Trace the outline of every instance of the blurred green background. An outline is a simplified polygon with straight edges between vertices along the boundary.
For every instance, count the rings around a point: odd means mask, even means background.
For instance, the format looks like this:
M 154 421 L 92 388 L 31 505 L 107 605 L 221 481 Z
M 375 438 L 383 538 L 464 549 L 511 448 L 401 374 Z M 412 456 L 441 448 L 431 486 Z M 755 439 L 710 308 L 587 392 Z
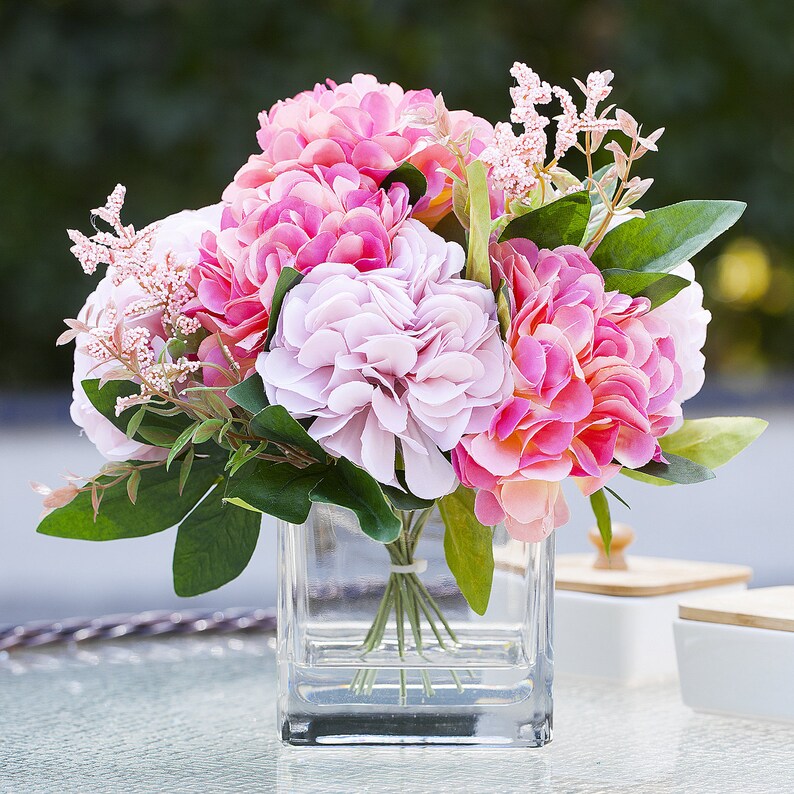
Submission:
M 610 67 L 616 74 L 612 98 L 651 128 L 667 126 L 660 153 L 643 159 L 641 174 L 658 179 L 643 206 L 659 206 L 689 198 L 733 198 L 750 204 L 742 223 L 696 260 L 715 317 L 708 342 L 709 372 L 746 377 L 790 368 L 794 361 L 794 225 L 791 192 L 794 175 L 794 5 L 786 0 L 617 0 L 520 2 L 377 0 L 305 0 L 291 3 L 263 0 L 126 0 L 0 2 L 0 320 L 2 389 L 66 387 L 72 351 L 53 347 L 65 316 L 75 316 L 92 284 L 68 252 L 67 226 L 89 230 L 88 210 L 101 204 L 117 181 L 128 186 L 127 220 L 139 226 L 183 208 L 212 204 L 256 145 L 257 112 L 329 76 L 341 82 L 360 70 L 414 89 L 427 86 L 444 93 L 449 108 L 466 107 L 494 122 L 508 116 L 509 67 L 515 59 L 526 61 L 546 79 L 573 89 L 571 77 Z

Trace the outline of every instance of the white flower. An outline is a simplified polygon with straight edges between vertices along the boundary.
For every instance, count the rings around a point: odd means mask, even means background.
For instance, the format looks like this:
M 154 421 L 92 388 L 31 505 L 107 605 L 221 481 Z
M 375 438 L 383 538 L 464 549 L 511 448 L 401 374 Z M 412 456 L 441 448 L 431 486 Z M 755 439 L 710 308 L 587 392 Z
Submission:
M 680 366 L 683 374 L 683 383 L 674 400 L 680 404 L 696 395 L 700 391 L 705 379 L 705 357 L 701 351 L 706 341 L 707 326 L 711 318 L 711 313 L 703 307 L 704 292 L 701 285 L 696 281 L 694 268 L 690 262 L 685 262 L 670 272 L 693 282 L 670 300 L 655 309 L 651 312 L 669 324 L 676 350 L 676 360 Z

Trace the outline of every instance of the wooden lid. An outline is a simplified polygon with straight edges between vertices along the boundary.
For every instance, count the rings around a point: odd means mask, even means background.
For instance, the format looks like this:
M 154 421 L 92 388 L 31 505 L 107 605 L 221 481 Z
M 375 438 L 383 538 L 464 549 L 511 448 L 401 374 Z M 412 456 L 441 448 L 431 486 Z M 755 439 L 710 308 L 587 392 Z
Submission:
M 695 590 L 723 585 L 748 582 L 752 575 L 752 568 L 738 565 L 633 556 L 628 556 L 628 566 L 627 570 L 599 569 L 593 567 L 593 556 L 589 554 L 566 554 L 557 556 L 556 567 L 556 589 L 614 596 L 635 597 L 662 595 Z
M 690 599 L 678 606 L 681 619 L 794 632 L 794 586 L 779 586 L 706 596 L 702 596 L 698 599 Z

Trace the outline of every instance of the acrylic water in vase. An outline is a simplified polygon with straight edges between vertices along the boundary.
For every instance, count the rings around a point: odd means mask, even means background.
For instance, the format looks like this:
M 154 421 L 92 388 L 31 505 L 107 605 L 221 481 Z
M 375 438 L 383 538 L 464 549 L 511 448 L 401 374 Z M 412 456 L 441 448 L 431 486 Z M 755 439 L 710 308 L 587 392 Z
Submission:
M 494 126 L 466 111 L 449 111 L 442 96 L 380 83 L 371 74 L 317 86 L 259 115 L 258 147 L 212 207 L 176 214 L 139 230 L 120 219 L 126 190 L 120 184 L 92 215 L 93 235 L 71 230 L 72 250 L 87 274 L 107 268 L 59 343 L 75 341 L 72 416 L 108 462 L 93 476 L 68 475 L 62 488 L 35 486 L 45 497 L 44 534 L 93 540 L 136 537 L 178 526 L 173 563 L 175 591 L 188 597 L 220 587 L 245 570 L 258 540 L 262 512 L 280 519 L 280 732 L 288 743 L 439 743 L 539 746 L 551 739 L 552 532 L 570 518 L 560 483 L 569 476 L 590 499 L 606 546 L 611 538 L 609 503 L 618 473 L 657 484 L 701 482 L 760 433 L 763 423 L 727 417 L 703 423 L 681 421 L 681 406 L 702 384 L 707 313 L 690 258 L 738 219 L 745 205 L 730 201 L 689 201 L 646 212 L 635 207 L 652 183 L 633 174 L 641 157 L 657 148 L 662 129 L 647 134 L 623 109 L 598 109 L 611 92 L 611 71 L 589 74 L 581 110 L 569 92 L 515 63 L 512 120 Z M 587 166 L 581 178 L 561 167 L 561 158 L 576 147 Z M 541 106 L 559 102 L 552 156 Z
M 315 506 L 304 526 L 280 522 L 279 667 L 279 724 L 283 741 L 296 745 L 349 744 L 446 744 L 540 746 L 551 740 L 553 664 L 551 646 L 553 575 L 553 538 L 534 544 L 513 542 L 502 526 L 494 531 L 494 598 L 482 616 L 467 603 L 445 561 L 443 523 L 435 510 L 403 514 L 404 529 L 399 539 L 385 548 L 362 533 L 353 514 L 331 506 Z

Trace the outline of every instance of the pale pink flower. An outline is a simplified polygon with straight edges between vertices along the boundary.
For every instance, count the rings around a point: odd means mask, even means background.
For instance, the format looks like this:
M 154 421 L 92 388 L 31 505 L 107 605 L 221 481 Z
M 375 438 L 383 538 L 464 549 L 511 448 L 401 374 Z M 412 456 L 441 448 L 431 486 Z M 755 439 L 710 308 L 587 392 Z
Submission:
M 70 410 L 73 421 L 82 428 L 101 454 L 109 460 L 158 460 L 166 458 L 167 450 L 137 442 L 129 438 L 96 410 L 86 396 L 81 383 L 87 379 L 122 377 L 133 379 L 107 347 L 114 348 L 121 341 L 120 353 L 131 354 L 134 350 L 136 359 L 142 366 L 149 364 L 159 370 L 158 359 L 163 353 L 169 334 L 163 323 L 164 304 L 152 305 L 148 311 L 142 311 L 142 306 L 153 295 L 132 275 L 122 278 L 114 264 L 88 297 L 77 318 L 81 329 L 75 336 L 76 347 L 73 380 L 73 400 Z M 209 230 L 218 228 L 222 206 L 215 205 L 195 211 L 183 211 L 167 218 L 150 228 L 146 245 L 146 261 L 160 263 L 167 255 L 175 267 L 188 270 L 199 260 L 200 238 Z M 197 370 L 198 362 L 184 362 L 177 367 Z M 164 366 L 176 366 L 166 354 Z M 118 213 L 120 202 L 108 202 Z
M 167 450 L 144 444 L 129 438 L 111 422 L 96 410 L 86 395 L 82 385 L 83 380 L 101 378 L 121 365 L 110 358 L 100 362 L 88 352 L 97 344 L 96 337 L 87 332 L 81 332 L 76 338 L 73 379 L 73 398 L 70 410 L 71 418 L 85 433 L 103 457 L 109 460 L 123 461 L 130 460 L 160 460 L 166 458 Z M 126 307 L 141 299 L 143 294 L 138 285 L 133 279 L 128 279 L 118 285 L 114 284 L 114 274 L 111 267 L 88 298 L 77 319 L 90 326 L 103 326 L 110 311 L 115 321 L 119 317 L 123 318 Z M 154 313 L 148 316 L 137 317 L 125 323 L 128 330 L 139 329 L 147 333 L 147 342 L 152 339 L 164 339 L 165 334 L 159 314 Z
M 652 310 L 650 314 L 663 320 L 669 327 L 669 332 L 675 343 L 676 359 L 682 371 L 682 384 L 675 396 L 675 402 L 682 403 L 696 395 L 702 387 L 705 379 L 705 357 L 701 351 L 706 341 L 707 327 L 712 315 L 703 305 L 704 295 L 702 286 L 695 280 L 695 271 L 691 263 L 685 262 L 670 272 L 686 279 L 692 283 L 668 301 Z
M 568 518 L 559 482 L 572 475 L 585 493 L 592 493 L 617 473 L 621 466 L 638 467 L 661 455 L 656 437 L 664 433 L 680 411 L 673 399 L 681 384 L 681 372 L 675 360 L 675 348 L 666 322 L 651 315 L 647 299 L 605 292 L 603 278 L 582 249 L 571 246 L 539 251 L 533 243 L 524 240 L 491 245 L 493 267 L 511 284 L 515 312 L 507 342 L 512 352 L 513 394 L 498 407 L 486 432 L 465 436 L 453 453 L 454 468 L 463 484 L 480 489 L 476 504 L 478 518 L 489 525 L 503 519 L 511 535 L 522 540 L 539 540 Z
M 387 192 L 375 189 L 353 166 L 342 163 L 326 169 L 285 171 L 276 176 L 266 190 L 242 190 L 224 213 L 220 233 L 206 236 L 203 259 L 191 274 L 191 282 L 197 295 L 186 311 L 195 315 L 208 330 L 221 333 L 226 340 L 252 355 L 256 355 L 264 343 L 275 286 L 282 269 L 288 266 L 306 274 L 322 262 L 348 263 L 363 271 L 387 267 L 391 259 L 392 240 L 409 210 L 407 189 L 401 184 L 395 184 Z
M 491 139 L 492 129 L 488 123 L 466 111 L 444 111 L 442 119 L 438 118 L 438 99 L 430 90 L 405 91 L 395 83 L 381 84 L 371 75 L 355 74 L 348 83 L 338 84 L 330 80 L 292 98 L 279 102 L 259 116 L 260 126 L 257 137 L 262 153 L 251 156 L 224 193 L 224 200 L 235 201 L 241 190 L 265 187 L 284 171 L 299 168 L 312 171 L 316 167 L 326 168 L 339 163 L 349 163 L 376 186 L 399 165 L 409 162 L 420 170 L 428 180 L 428 192 L 413 209 L 413 215 L 432 225 L 448 212 L 452 205 L 452 181 L 441 169 L 448 169 L 461 176 L 460 167 L 450 143 L 458 147 L 467 163 L 476 158 Z
M 453 449 L 463 434 L 486 430 L 494 409 L 512 389 L 506 350 L 500 338 L 492 293 L 481 285 L 458 277 L 466 258 L 460 246 L 445 241 L 417 221 L 407 221 L 396 237 L 392 267 L 360 273 L 351 264 L 321 264 L 287 294 L 269 353 L 261 353 L 256 363 L 271 402 L 282 405 L 296 418 L 314 418 L 308 432 L 332 455 L 347 457 L 384 484 L 399 486 L 394 461 L 398 451 L 404 464 L 406 484 L 418 497 L 437 498 L 453 490 L 457 483 L 453 469 L 441 452 Z

